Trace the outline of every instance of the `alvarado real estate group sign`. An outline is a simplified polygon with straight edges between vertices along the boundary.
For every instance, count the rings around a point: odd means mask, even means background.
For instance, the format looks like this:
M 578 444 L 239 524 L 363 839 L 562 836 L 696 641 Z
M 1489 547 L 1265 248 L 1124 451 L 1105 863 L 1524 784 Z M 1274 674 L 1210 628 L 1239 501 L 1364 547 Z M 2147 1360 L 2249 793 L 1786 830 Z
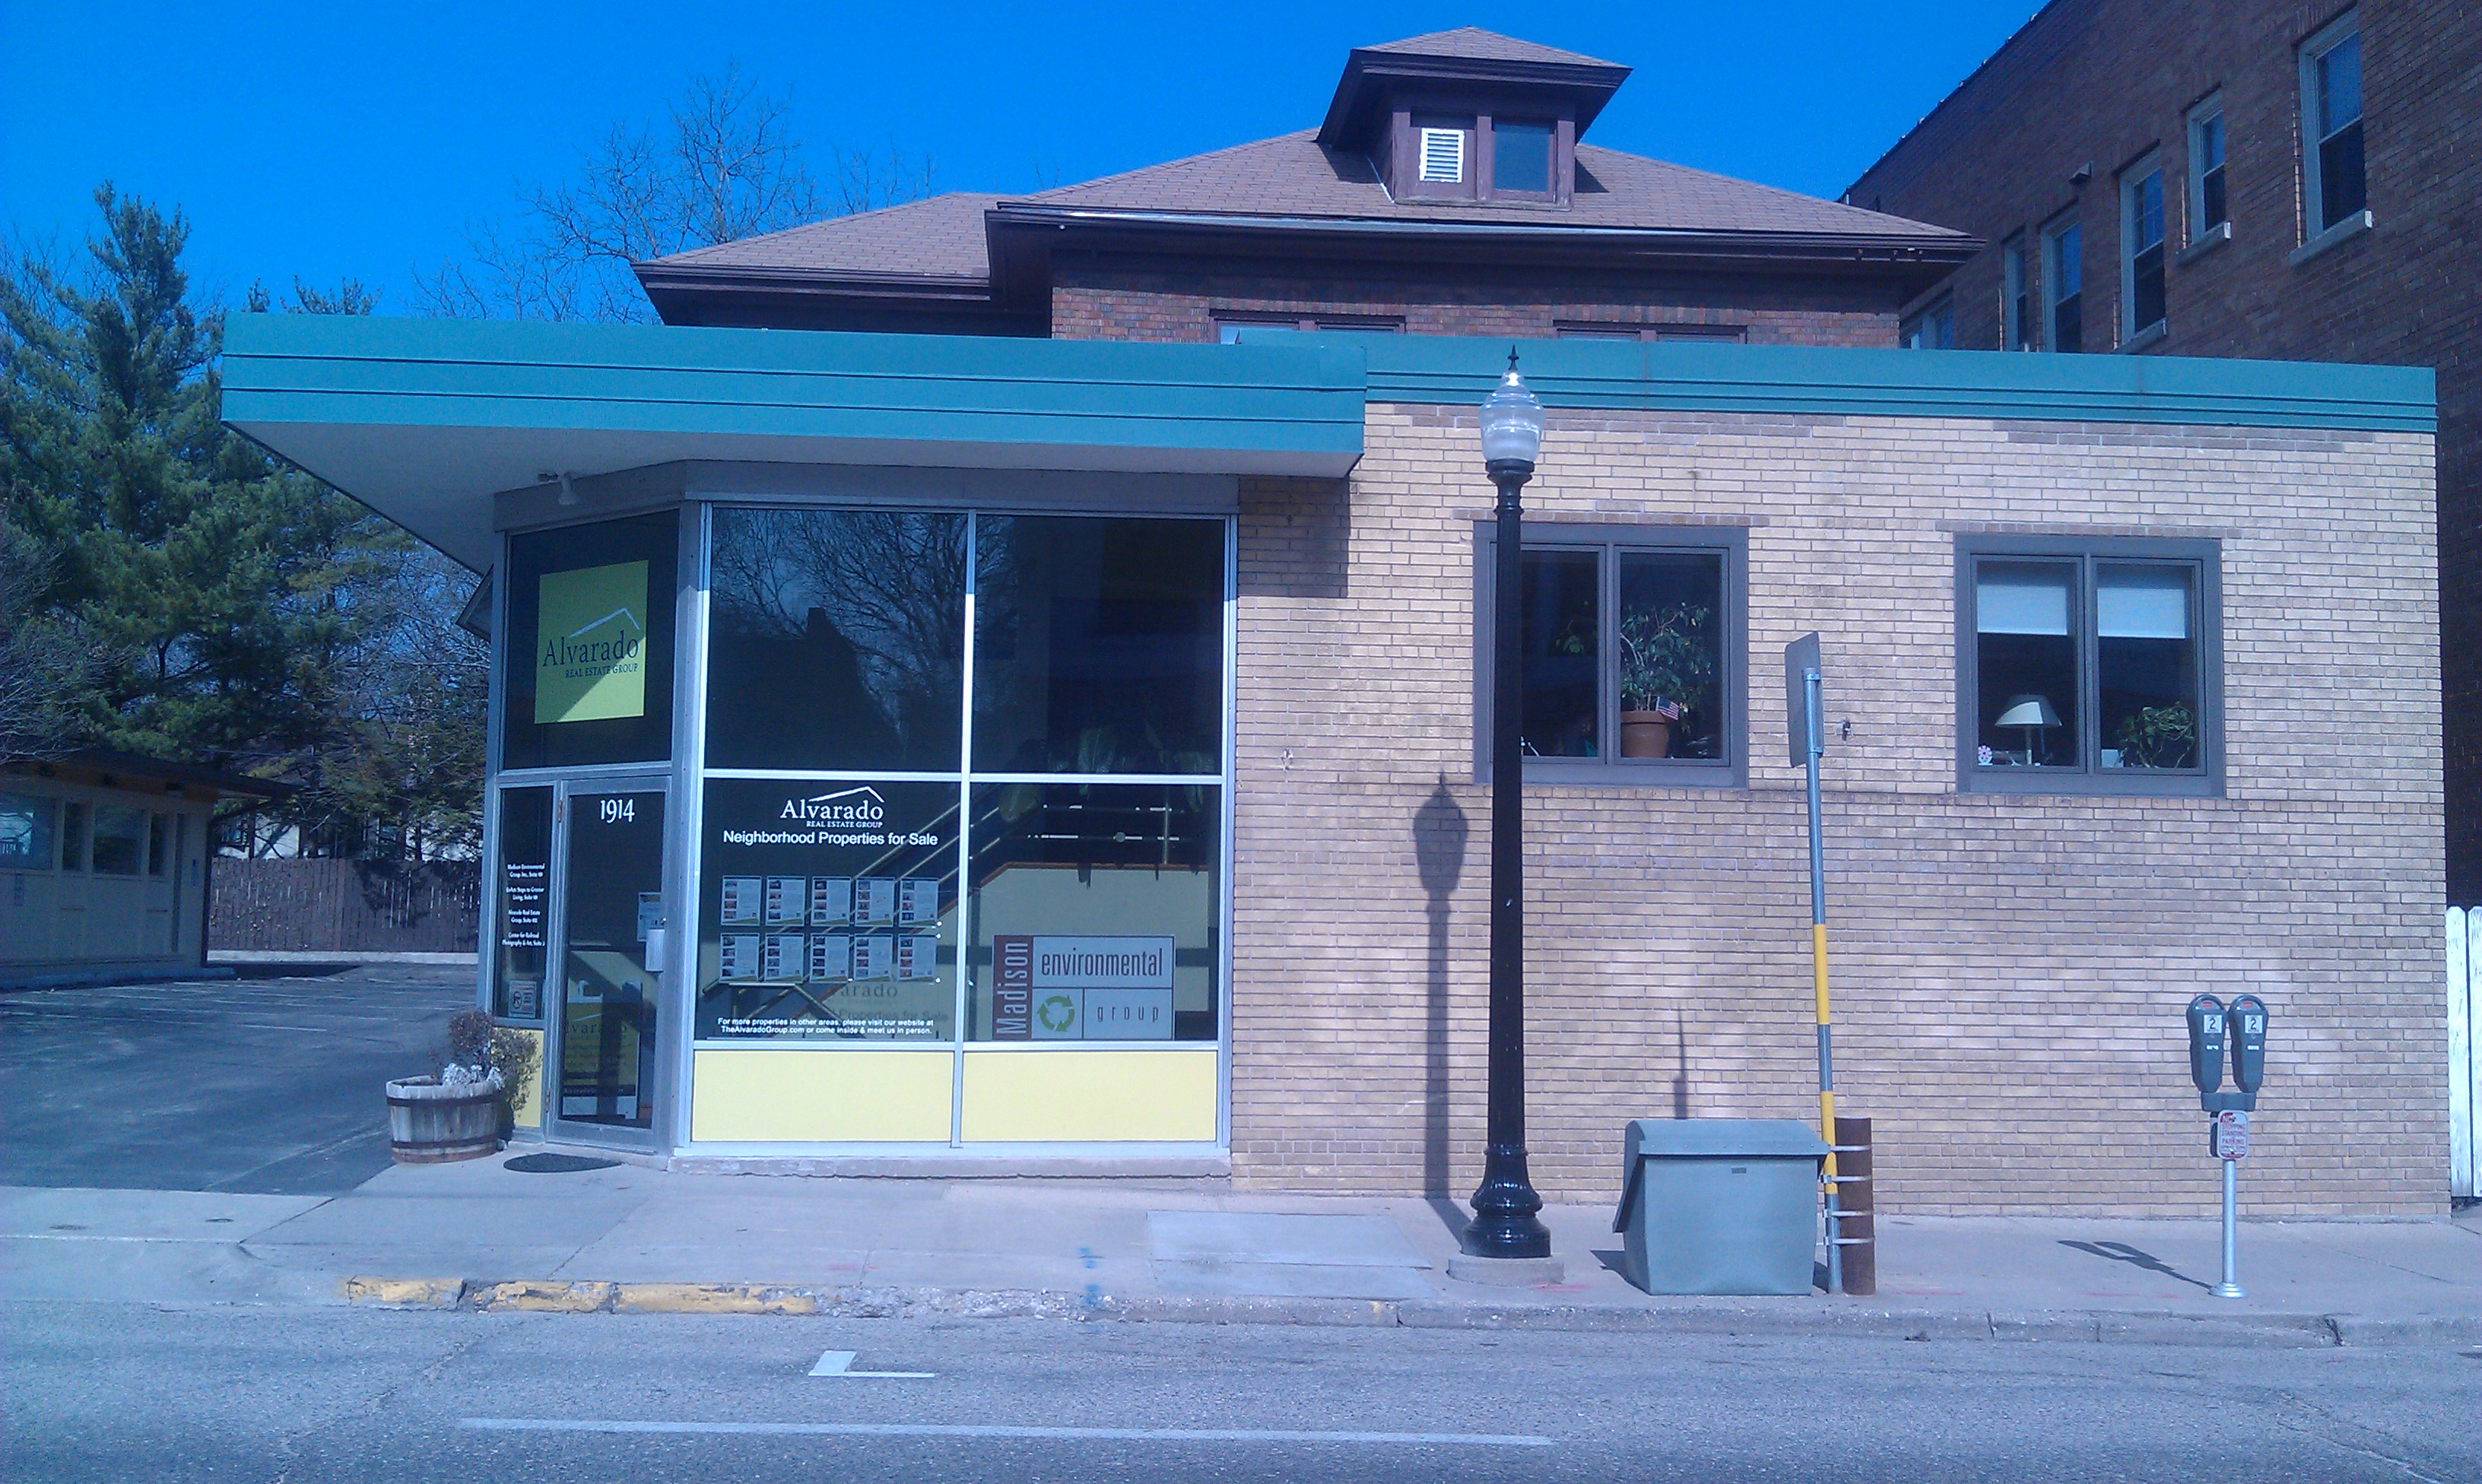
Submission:
M 648 564 L 643 560 L 542 575 L 539 592 L 535 719 L 538 724 L 643 716 L 645 713 L 647 650 L 644 615 L 647 608 Z

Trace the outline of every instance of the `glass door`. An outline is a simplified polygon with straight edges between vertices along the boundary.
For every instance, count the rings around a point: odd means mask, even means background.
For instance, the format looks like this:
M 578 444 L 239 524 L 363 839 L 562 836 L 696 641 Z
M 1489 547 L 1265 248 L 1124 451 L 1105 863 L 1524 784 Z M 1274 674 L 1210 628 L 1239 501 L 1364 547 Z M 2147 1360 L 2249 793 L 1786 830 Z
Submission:
M 660 782 L 568 784 L 562 811 L 561 998 L 551 1066 L 557 1069 L 557 1095 L 551 1109 L 562 1135 L 594 1135 L 595 1131 L 651 1133 L 653 1127 L 660 994 L 667 956 L 664 867 L 666 790 Z

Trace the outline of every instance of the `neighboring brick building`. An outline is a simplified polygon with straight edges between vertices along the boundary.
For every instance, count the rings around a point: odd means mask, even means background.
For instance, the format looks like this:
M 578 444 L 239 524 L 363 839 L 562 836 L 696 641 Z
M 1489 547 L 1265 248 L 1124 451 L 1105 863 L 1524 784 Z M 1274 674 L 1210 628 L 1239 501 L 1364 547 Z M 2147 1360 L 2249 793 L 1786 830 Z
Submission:
M 2062 350 L 2055 316 L 2063 232 L 2075 229 L 2076 337 L 2087 351 L 2407 364 L 2438 369 L 2439 493 L 2449 897 L 2482 902 L 2482 9 L 2467 0 L 2364 0 L 2354 6 L 2255 0 L 2057 0 L 2045 9 L 1845 193 L 1846 201 L 1971 232 L 1991 246 L 1912 304 L 1908 326 L 1924 343 L 1966 349 Z
M 666 324 L 1209 342 L 1243 325 L 1536 337 L 1568 334 L 1892 347 L 1900 305 L 1972 251 L 1965 235 L 1581 143 L 1597 115 L 1629 73 L 1622 66 L 1469 28 L 1353 51 L 1322 125 L 1303 132 L 1020 197 L 960 193 L 643 263 L 637 273 Z

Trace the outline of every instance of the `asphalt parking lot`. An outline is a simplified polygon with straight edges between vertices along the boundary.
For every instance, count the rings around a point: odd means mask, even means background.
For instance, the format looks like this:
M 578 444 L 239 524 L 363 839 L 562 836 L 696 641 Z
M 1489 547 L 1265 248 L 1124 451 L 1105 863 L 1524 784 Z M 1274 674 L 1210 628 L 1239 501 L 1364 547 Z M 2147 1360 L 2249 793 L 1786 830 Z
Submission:
M 474 971 L 467 967 L 285 965 L 222 979 L 0 993 L 0 1185 L 195 1190 L 271 1194 L 335 1194 L 350 1190 L 389 1164 L 383 1087 L 387 1079 L 435 1070 L 448 1014 L 472 1002 Z

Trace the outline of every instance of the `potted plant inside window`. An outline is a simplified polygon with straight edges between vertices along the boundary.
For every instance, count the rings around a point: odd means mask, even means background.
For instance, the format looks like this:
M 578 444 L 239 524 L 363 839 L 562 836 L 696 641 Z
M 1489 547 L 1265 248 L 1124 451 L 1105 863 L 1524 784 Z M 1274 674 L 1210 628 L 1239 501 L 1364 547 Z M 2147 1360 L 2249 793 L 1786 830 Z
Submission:
M 386 1089 L 392 1158 L 399 1163 L 445 1162 L 486 1157 L 498 1151 L 504 1138 L 504 1090 L 522 1086 L 536 1052 L 529 1037 L 498 1029 L 489 1015 L 476 1008 L 452 1014 L 447 1025 L 448 1043 L 437 1074 L 388 1081 Z
M 1710 631 L 1712 608 L 1684 601 L 1624 612 L 1620 624 L 1621 757 L 1657 759 L 1670 756 L 1676 733 L 1688 713 L 1707 708 L 1715 678 L 1716 652 Z

